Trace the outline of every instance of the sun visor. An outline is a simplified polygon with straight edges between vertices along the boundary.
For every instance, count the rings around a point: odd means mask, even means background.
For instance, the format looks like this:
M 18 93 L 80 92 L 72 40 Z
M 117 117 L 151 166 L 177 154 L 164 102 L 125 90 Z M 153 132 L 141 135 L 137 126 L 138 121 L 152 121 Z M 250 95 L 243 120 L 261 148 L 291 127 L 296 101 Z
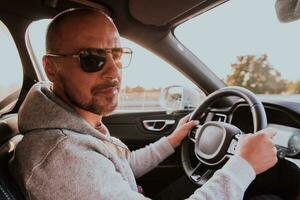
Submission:
M 206 1 L 207 0 L 129 0 L 129 10 L 132 16 L 136 19 L 144 24 L 150 25 L 163 26 L 167 24 L 173 20 L 184 14 L 195 7 Z

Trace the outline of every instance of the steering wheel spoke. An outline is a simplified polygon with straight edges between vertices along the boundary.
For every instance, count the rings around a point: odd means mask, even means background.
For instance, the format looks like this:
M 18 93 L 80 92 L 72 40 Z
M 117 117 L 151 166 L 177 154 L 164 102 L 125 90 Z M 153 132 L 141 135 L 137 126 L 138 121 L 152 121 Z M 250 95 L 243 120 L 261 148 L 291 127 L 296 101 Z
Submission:
M 206 122 L 211 121 L 215 121 L 227 123 L 229 120 L 229 116 L 231 116 L 227 113 L 229 112 L 224 112 L 219 109 L 215 110 L 211 109 L 210 110 L 207 115 Z
M 236 135 L 231 141 L 230 143 L 227 151 L 226 154 L 227 157 L 231 157 L 231 156 L 235 155 L 237 149 L 238 143 L 240 136 L 238 135 Z
M 188 135 L 188 139 L 192 142 L 195 143 L 196 141 L 196 139 L 199 133 L 200 128 L 201 130 L 202 125 L 197 125 L 196 127 L 192 129 Z
M 212 176 L 215 171 L 216 170 L 211 169 L 206 165 L 200 162 L 199 162 L 196 167 L 192 170 L 190 176 L 189 176 L 192 181 L 198 185 L 202 185 L 208 181 L 211 176 Z

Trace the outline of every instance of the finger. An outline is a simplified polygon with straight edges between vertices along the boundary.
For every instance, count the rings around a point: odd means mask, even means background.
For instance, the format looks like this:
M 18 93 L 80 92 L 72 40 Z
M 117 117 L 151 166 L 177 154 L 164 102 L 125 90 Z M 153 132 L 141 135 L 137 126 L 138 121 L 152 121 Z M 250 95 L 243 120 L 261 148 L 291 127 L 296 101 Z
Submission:
M 276 134 L 276 132 L 272 130 L 268 130 L 264 132 L 264 133 L 268 138 L 273 139 L 273 138 Z
M 180 119 L 179 124 L 183 124 L 189 121 L 189 119 L 191 115 L 191 113 L 189 113 L 189 114 Z
M 273 138 L 276 134 L 276 133 L 275 129 L 270 128 L 264 129 L 256 133 L 263 135 L 264 135 L 269 138 Z
M 240 141 L 237 143 L 240 143 L 244 140 L 246 139 L 244 138 L 251 137 L 252 134 L 243 134 L 239 137 L 238 141 Z
M 198 125 L 199 125 L 199 121 L 197 120 L 191 120 L 193 121 L 187 122 L 187 123 L 183 125 L 185 129 L 189 130 Z
M 267 137 L 267 141 L 266 139 L 264 144 L 266 148 L 274 148 L 275 147 L 274 142 L 272 139 L 268 138 Z
M 275 157 L 277 154 L 277 148 L 274 146 L 272 150 L 273 150 Z
M 271 166 L 272 164 L 271 168 L 272 167 L 278 162 L 278 160 L 277 156 L 273 156 L 271 159 L 271 164 L 272 162 Z
M 273 167 L 278 161 L 278 159 L 276 155 L 275 157 Z
M 276 132 L 276 130 L 275 129 L 271 127 L 267 127 L 267 128 L 259 130 L 258 132 L 257 130 L 257 133 L 261 133 L 270 132 Z
M 189 121 L 189 119 L 191 115 L 191 113 L 188 114 L 181 119 L 185 121 L 185 122 Z

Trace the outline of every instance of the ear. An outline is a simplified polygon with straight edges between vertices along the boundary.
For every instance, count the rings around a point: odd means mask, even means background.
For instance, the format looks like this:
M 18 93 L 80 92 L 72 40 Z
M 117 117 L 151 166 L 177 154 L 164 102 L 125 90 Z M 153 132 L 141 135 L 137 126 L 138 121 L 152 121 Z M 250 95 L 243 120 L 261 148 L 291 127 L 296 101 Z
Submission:
M 48 78 L 51 82 L 54 82 L 55 78 L 56 80 L 56 75 L 57 71 L 55 63 L 51 60 L 52 59 L 45 55 L 44 55 L 42 59 L 42 61 L 46 74 Z

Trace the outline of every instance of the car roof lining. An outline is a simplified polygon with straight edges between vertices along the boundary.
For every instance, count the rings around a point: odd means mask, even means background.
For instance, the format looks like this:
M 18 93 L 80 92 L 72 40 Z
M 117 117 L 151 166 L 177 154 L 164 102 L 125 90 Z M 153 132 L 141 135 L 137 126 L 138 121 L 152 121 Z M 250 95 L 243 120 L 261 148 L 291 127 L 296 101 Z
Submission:
M 103 11 L 112 17 L 117 16 L 123 17 L 119 14 L 115 15 L 113 14 L 120 12 L 127 15 L 145 25 L 153 25 L 158 27 L 167 26 L 172 26 L 180 21 L 185 21 L 196 15 L 198 15 L 211 8 L 223 3 L 229 0 L 188 0 L 184 1 L 180 0 L 166 0 L 162 1 L 158 0 L 117 0 L 45 0 L 37 0 L 23 1 L 11 0 L 16 2 L 15 6 L 9 6 L 14 11 L 19 14 L 23 14 L 23 16 L 34 19 L 38 17 L 42 18 L 55 16 L 59 12 L 68 8 L 85 6 L 88 7 L 92 7 Z M 120 10 L 120 5 L 126 5 L 121 8 Z
M 162 26 L 169 24 L 170 22 L 186 13 L 190 10 L 198 6 L 208 0 L 184 0 L 186 1 L 178 0 L 163 0 L 165 1 L 157 0 L 129 0 L 129 11 L 133 17 L 142 23 L 151 25 Z
M 141 36 L 139 34 L 131 36 L 131 34 L 139 33 L 134 30 L 136 26 L 142 26 L 146 29 L 155 29 L 154 31 L 164 32 L 163 35 L 166 36 L 172 28 L 183 22 L 212 8 L 229 0 L 190 0 L 186 1 L 178 0 L 163 0 L 165 1 L 155 0 L 150 1 L 142 0 L 135 1 L 133 0 L 57 0 L 36 0 L 24 1 L 10 0 L 13 1 L 17 1 L 14 4 L 7 2 L 0 3 L 5 8 L 4 12 L 8 11 L 16 14 L 28 19 L 29 21 L 33 21 L 53 17 L 60 12 L 68 8 L 81 7 L 85 6 L 100 9 L 112 17 L 116 24 L 120 33 L 126 37 L 129 35 L 130 39 Z M 147 40 L 149 36 L 140 39 Z M 156 10 L 155 12 L 151 12 L 151 10 Z M 131 24 L 128 27 L 127 24 Z

